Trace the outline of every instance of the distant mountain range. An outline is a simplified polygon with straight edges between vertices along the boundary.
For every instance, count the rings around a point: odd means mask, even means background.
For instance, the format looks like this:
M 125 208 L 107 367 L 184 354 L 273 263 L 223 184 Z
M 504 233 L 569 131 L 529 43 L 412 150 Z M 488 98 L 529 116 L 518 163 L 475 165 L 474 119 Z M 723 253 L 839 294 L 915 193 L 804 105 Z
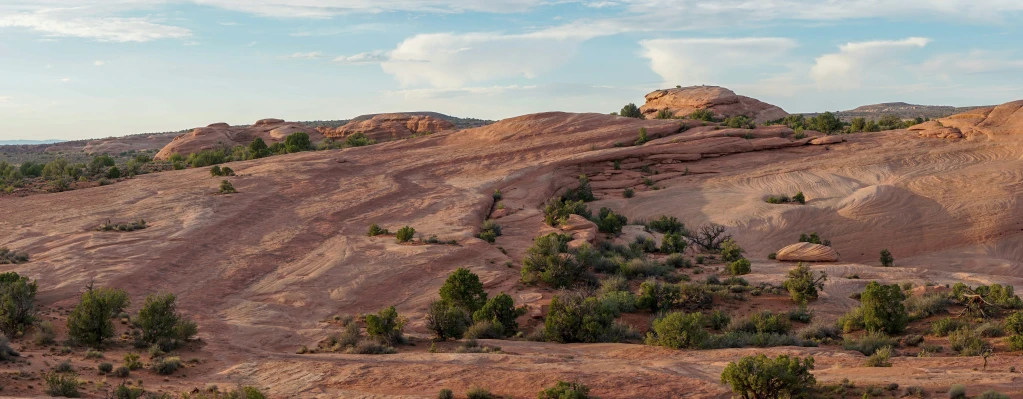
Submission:
M 52 139 L 48 140 L 0 140 L 0 145 L 29 145 L 46 144 L 50 144 L 66 142 L 67 140 Z
M 918 117 L 931 119 L 944 117 L 964 112 L 986 106 L 974 106 L 962 107 L 931 105 L 923 105 L 911 104 L 903 102 L 892 102 L 888 103 L 884 103 L 861 106 L 851 110 L 839 111 L 835 114 L 843 121 L 849 121 L 854 118 L 860 117 L 877 120 L 882 116 L 888 114 L 893 114 L 898 116 L 903 119 L 909 119 Z M 812 116 L 820 113 L 806 113 L 803 115 Z

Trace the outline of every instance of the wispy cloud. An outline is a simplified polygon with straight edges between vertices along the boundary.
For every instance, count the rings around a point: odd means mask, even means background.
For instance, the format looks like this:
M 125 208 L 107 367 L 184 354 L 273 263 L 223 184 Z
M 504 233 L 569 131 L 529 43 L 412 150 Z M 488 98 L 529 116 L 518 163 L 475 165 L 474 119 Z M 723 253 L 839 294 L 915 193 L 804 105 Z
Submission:
M 145 42 L 162 39 L 179 39 L 191 37 L 192 33 L 189 29 L 158 23 L 149 18 L 134 17 L 130 18 L 112 17 L 79 17 L 70 15 L 65 12 L 59 13 L 48 12 L 44 13 L 17 13 L 0 17 L 0 28 L 4 27 L 27 28 L 51 36 L 84 38 L 110 42 Z
M 98 67 L 101 66 L 105 65 L 105 62 L 101 60 L 96 60 L 98 61 L 94 61 L 93 65 Z
M 721 83 L 715 80 L 737 70 L 757 68 L 763 70 L 767 66 L 784 58 L 788 51 L 798 46 L 795 41 L 787 38 L 767 37 L 748 37 L 746 38 L 709 38 L 657 39 L 640 41 L 640 45 L 644 48 L 640 55 L 650 60 L 652 70 L 663 78 L 671 85 L 691 85 L 707 83 Z
M 350 64 L 354 65 L 365 64 L 377 64 L 385 61 L 389 59 L 388 53 L 384 51 L 373 51 L 371 52 L 365 52 L 349 56 L 340 56 L 335 58 L 333 62 L 341 64 Z
M 281 58 L 288 59 L 297 59 L 310 60 L 323 58 L 326 56 L 322 52 L 318 52 L 314 51 L 315 52 L 297 52 L 290 55 L 287 55 Z

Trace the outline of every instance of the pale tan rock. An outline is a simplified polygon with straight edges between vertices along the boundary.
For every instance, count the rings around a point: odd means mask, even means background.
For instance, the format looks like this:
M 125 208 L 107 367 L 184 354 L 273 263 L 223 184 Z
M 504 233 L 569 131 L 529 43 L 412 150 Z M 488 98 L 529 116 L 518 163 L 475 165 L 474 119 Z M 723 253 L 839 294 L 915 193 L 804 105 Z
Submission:
M 833 262 L 839 259 L 838 253 L 832 248 L 828 246 L 817 244 L 802 242 L 787 246 L 779 250 L 776 254 L 776 259 L 782 261 L 829 262 Z
M 280 119 L 268 118 L 256 121 L 253 125 L 246 127 L 233 127 L 225 123 L 216 123 L 195 129 L 191 132 L 176 137 L 156 154 L 155 159 L 160 160 L 165 160 L 175 153 L 185 156 L 203 150 L 217 148 L 231 148 L 237 146 L 247 146 L 257 137 L 261 138 L 268 146 L 284 140 L 288 135 L 301 132 L 308 134 L 313 144 L 323 141 L 324 137 L 314 128 L 295 122 L 287 122 Z
M 368 118 L 363 117 L 357 118 L 344 125 L 337 128 L 330 128 L 322 127 L 317 129 L 327 137 L 336 139 L 343 138 L 355 133 L 362 133 L 372 140 L 385 141 L 404 138 L 418 133 L 434 133 L 454 129 L 455 125 L 449 121 L 429 115 L 422 115 L 398 113 L 374 115 Z
M 692 86 L 688 87 L 676 88 L 655 91 L 646 95 L 646 103 L 639 109 L 650 120 L 661 110 L 667 109 L 677 116 L 684 116 L 700 109 L 706 109 L 714 112 L 716 117 L 721 118 L 744 115 L 759 123 L 783 118 L 789 114 L 779 107 L 748 97 L 737 95 L 732 91 L 726 88 L 715 86 Z
M 829 136 L 824 136 L 813 139 L 808 144 L 814 145 L 818 145 L 835 144 L 840 143 L 845 141 L 844 137 L 840 135 L 827 135 Z

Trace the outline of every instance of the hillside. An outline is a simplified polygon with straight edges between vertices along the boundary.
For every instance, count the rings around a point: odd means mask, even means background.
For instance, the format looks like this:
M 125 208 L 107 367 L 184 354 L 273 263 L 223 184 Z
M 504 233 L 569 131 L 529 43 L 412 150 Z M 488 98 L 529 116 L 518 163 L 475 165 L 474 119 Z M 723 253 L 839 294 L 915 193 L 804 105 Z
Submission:
M 861 117 L 871 120 L 877 120 L 886 115 L 892 114 L 904 119 L 911 119 L 915 118 L 932 119 L 941 118 L 970 111 L 976 109 L 986 107 L 982 106 L 954 107 L 950 106 L 909 104 L 904 102 L 892 102 L 888 103 L 884 103 L 860 106 L 855 109 L 835 112 L 841 121 L 848 122 L 854 118 Z M 810 116 L 817 115 L 817 113 L 804 113 L 804 115 Z
M 540 324 L 553 296 L 566 293 L 545 285 L 520 283 L 522 263 L 535 236 L 561 231 L 583 241 L 629 243 L 636 237 L 663 238 L 630 224 L 618 239 L 579 233 L 593 225 L 560 228 L 544 225 L 543 201 L 577 187 L 585 174 L 596 196 L 588 209 L 608 208 L 634 221 L 674 215 L 692 229 L 710 221 L 727 227 L 753 265 L 748 282 L 779 285 L 792 265 L 767 257 L 810 231 L 830 239 L 841 260 L 811 266 L 829 275 L 820 298 L 811 304 L 816 319 L 834 320 L 859 303 L 849 297 L 871 282 L 950 285 L 955 283 L 1023 285 L 1023 232 L 1022 173 L 1023 130 L 1005 125 L 1010 132 L 957 141 L 926 138 L 907 130 L 797 139 L 789 128 L 730 129 L 675 120 L 645 120 L 605 115 L 550 112 L 507 119 L 487 126 L 346 149 L 296 153 L 228 164 L 238 175 L 229 179 L 239 192 L 221 196 L 207 168 L 142 175 L 113 185 L 23 198 L 0 196 L 0 246 L 31 253 L 30 263 L 0 266 L 38 280 L 44 318 L 59 325 L 87 284 L 124 288 L 136 299 L 155 292 L 175 292 L 181 309 L 198 321 L 201 341 L 180 355 L 199 360 L 180 378 L 137 373 L 150 390 L 182 391 L 208 384 L 265 386 L 273 397 L 426 398 L 447 387 L 459 392 L 482 385 L 506 397 L 529 398 L 558 380 L 585 382 L 600 398 L 728 398 L 719 376 L 728 362 L 754 353 L 814 355 L 818 382 L 834 385 L 847 378 L 859 386 L 921 386 L 935 393 L 958 381 L 971 381 L 971 389 L 1018 390 L 1018 376 L 1007 371 L 1020 357 L 1001 346 L 980 368 L 980 357 L 898 355 L 890 368 L 863 367 L 864 355 L 836 346 L 675 350 L 633 343 L 560 343 L 483 339 L 478 342 L 501 347 L 501 353 L 456 353 L 456 341 L 439 342 L 433 354 L 424 314 L 448 275 L 461 266 L 477 273 L 490 296 L 505 292 L 529 312 L 518 320 L 526 334 Z M 394 355 L 355 355 L 342 352 L 296 353 L 301 347 L 316 348 L 327 337 L 338 332 L 340 316 L 372 313 L 392 305 L 408 319 L 407 332 L 413 345 L 400 346 Z M 788 312 L 797 308 L 786 295 L 768 295 L 714 300 L 736 318 L 764 309 Z M 714 256 L 688 251 L 684 257 L 707 264 L 671 272 L 694 281 L 727 276 Z M 368 237 L 371 223 L 392 230 L 411 225 L 419 238 L 414 244 L 398 244 L 392 236 Z M 125 234 L 92 231 L 101 222 L 145 219 L 151 227 Z M 504 230 L 493 245 L 475 237 L 486 218 L 493 218 Z M 654 318 L 649 311 L 622 315 L 621 320 L 644 333 Z M 766 195 L 805 193 L 806 205 L 770 204 Z M 24 383 L 12 384 L 10 368 L 3 394 L 33 396 Z M 884 247 L 896 255 L 896 267 L 878 267 L 876 254 Z M 49 353 L 22 340 L 15 345 L 38 359 Z M 109 358 L 117 359 L 129 344 L 108 348 Z M 66 358 L 86 367 L 95 366 L 77 354 Z M 46 370 L 37 360 L 23 370 Z M 629 283 L 636 290 L 644 277 Z

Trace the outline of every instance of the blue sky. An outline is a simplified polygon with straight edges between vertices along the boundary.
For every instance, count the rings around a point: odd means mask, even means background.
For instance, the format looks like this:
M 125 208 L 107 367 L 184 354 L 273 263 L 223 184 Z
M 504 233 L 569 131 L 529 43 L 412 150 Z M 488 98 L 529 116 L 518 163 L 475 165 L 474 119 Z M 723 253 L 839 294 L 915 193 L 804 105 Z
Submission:
M 704 84 L 721 85 L 796 112 L 848 109 L 863 104 L 893 101 L 949 105 L 995 104 L 1023 98 L 1023 2 L 996 0 L 830 0 L 489 0 L 0 0 L 0 139 L 86 138 L 183 129 L 221 121 L 243 125 L 268 116 L 290 120 L 347 119 L 361 114 L 395 111 L 437 111 L 457 116 L 497 119 L 540 111 L 613 112 L 627 102 L 643 103 L 643 95 L 658 88 Z

